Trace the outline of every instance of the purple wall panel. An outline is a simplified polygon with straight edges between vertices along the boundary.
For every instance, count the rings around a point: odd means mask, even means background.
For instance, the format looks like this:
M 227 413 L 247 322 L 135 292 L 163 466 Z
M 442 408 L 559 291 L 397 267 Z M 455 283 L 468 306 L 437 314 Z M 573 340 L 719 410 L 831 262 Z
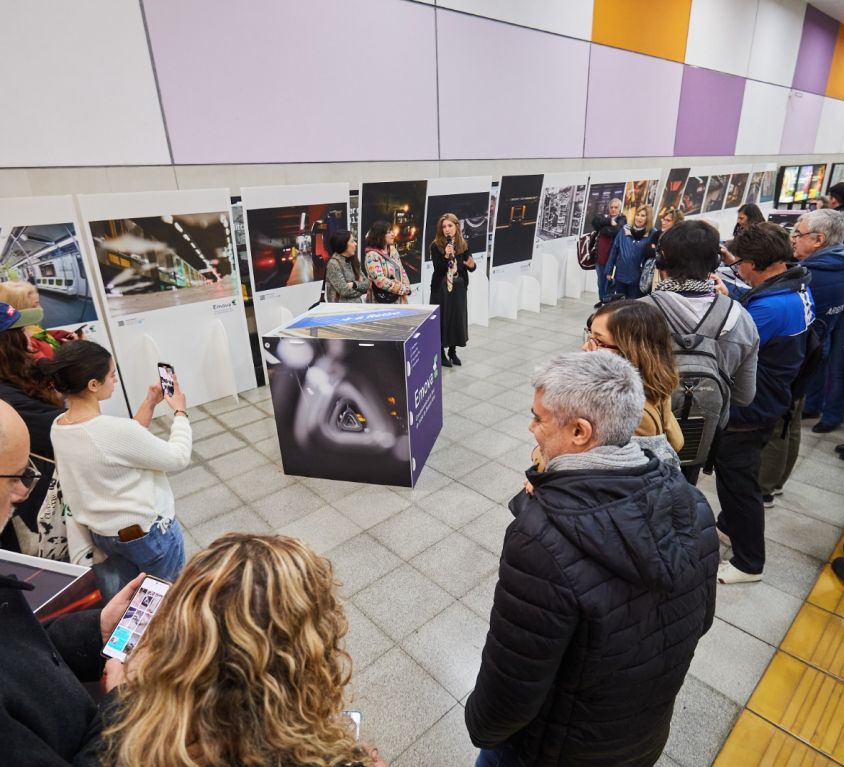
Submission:
M 792 86 L 797 89 L 819 94 L 825 93 L 840 22 L 808 4 L 806 11 L 801 41 Z
M 744 78 L 686 65 L 684 69 L 674 149 L 674 155 L 681 156 L 733 155 L 735 150 L 745 86 Z
M 437 159 L 435 30 L 433 7 L 416 3 L 398 3 L 393 0 L 310 0 L 306 3 L 271 0 L 247 0 L 234 6 L 221 0 L 143 0 L 170 138 L 176 163 L 239 163 Z
M 824 100 L 822 96 L 809 93 L 792 92 L 789 97 L 780 150 L 781 154 L 792 154 L 813 153 Z
M 589 49 L 588 43 L 453 12 L 437 10 L 439 70 L 441 155 L 443 159 L 463 159 L 546 157 L 582 157 Z
M 671 156 L 673 152 L 684 65 L 618 49 L 593 44 L 591 53 L 586 130 L 585 157 L 603 157 Z M 565 88 L 560 90 L 560 97 L 565 99 Z

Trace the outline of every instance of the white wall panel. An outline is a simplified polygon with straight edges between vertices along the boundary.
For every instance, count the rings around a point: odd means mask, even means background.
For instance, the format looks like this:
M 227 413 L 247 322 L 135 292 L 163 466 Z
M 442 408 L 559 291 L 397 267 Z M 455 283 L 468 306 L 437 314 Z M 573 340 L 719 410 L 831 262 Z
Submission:
M 437 7 L 451 9 L 534 28 L 585 40 L 591 40 L 593 9 L 593 0 L 437 0 Z
M 736 155 L 778 154 L 782 137 L 790 91 L 786 88 L 747 80 L 735 152 Z
M 844 101 L 825 97 L 822 109 L 814 151 L 819 154 L 831 154 L 844 153 Z
M 82 2 L 56 2 L 52 0 L 28 0 L 0 3 L 0 27 L 4 32 L 0 58 L 0 89 L 3 117 L 0 121 L 0 166 L 138 165 L 168 164 L 170 159 L 138 0 L 86 0 Z
M 748 77 L 785 86 L 790 86 L 793 78 L 802 35 L 803 21 L 807 4 L 801 0 L 759 0 L 758 12 L 753 37 Z
M 685 63 L 746 77 L 750 56 L 752 37 L 749 33 L 753 28 L 758 0 L 693 0 L 689 25 Z

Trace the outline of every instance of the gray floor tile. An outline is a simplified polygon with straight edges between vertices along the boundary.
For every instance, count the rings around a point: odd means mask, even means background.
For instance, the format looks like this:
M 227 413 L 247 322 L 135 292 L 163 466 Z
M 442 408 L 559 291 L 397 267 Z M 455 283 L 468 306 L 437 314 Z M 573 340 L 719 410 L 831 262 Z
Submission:
M 451 478 L 437 471 L 432 467 L 426 464 L 419 477 L 416 484 L 412 489 L 411 499 L 416 500 L 432 493 L 454 482 Z
M 464 719 L 464 708 L 460 705 L 456 705 L 438 721 L 396 760 L 392 762 L 392 767 L 445 767 L 450 765 L 468 767 L 474 764 L 478 751 L 472 744 L 469 738 Z
M 183 535 L 185 547 L 186 561 L 188 560 L 202 548 L 198 543 L 193 535 L 183 526 Z
M 491 459 L 495 459 L 519 447 L 523 447 L 525 442 L 507 434 L 491 428 L 482 430 L 464 439 L 456 441 L 457 443 Z
M 261 410 L 254 406 L 246 404 L 246 405 L 234 410 L 223 413 L 216 416 L 228 429 L 236 429 L 253 422 L 267 418 L 267 415 Z
M 449 480 L 449 484 L 437 491 L 419 500 L 418 505 L 429 513 L 454 529 L 460 528 L 468 522 L 478 517 L 495 504 L 487 497 L 465 486 L 454 480 Z
M 841 528 L 815 519 L 783 507 L 775 502 L 775 507 L 766 510 L 765 534 L 768 538 L 821 560 L 826 560 L 841 535 Z
M 250 444 L 254 444 L 270 438 L 277 438 L 277 431 L 275 421 L 271 418 L 265 416 L 260 420 L 255 421 L 244 426 L 236 427 L 238 434 Z
M 486 402 L 481 402 L 462 412 L 463 416 L 489 427 L 492 427 L 499 422 L 511 416 L 512 411 L 506 408 Z
M 300 484 L 293 484 L 265 497 L 251 503 L 252 508 L 276 531 L 304 517 L 325 505 L 323 500 L 317 495 Z
M 378 580 L 402 564 L 402 560 L 368 534 L 362 534 L 327 552 L 326 556 L 332 561 L 337 579 L 341 584 L 341 592 L 345 597 L 349 597 Z
M 192 526 L 192 533 L 200 545 L 205 547 L 222 535 L 229 532 L 235 532 L 257 534 L 269 534 L 273 532 L 264 520 L 248 508 L 240 508 L 223 514 L 206 522 Z
M 297 480 L 305 486 L 317 494 L 329 503 L 332 503 L 345 497 L 361 489 L 362 483 L 349 482 L 307 477 L 301 477 Z
M 530 412 L 530 408 L 532 404 L 532 399 L 527 399 L 527 406 L 523 412 L 514 413 L 507 418 L 495 424 L 495 429 L 503 432 L 523 442 L 532 443 L 536 443 L 528 428 L 531 420 Z
M 213 475 L 203 465 L 197 465 L 176 474 L 167 475 L 174 493 L 175 498 L 180 498 L 190 494 L 217 484 L 219 480 Z
M 497 503 L 506 503 L 522 489 L 525 477 L 523 471 L 517 471 L 498 462 L 489 462 L 463 477 L 461 482 L 486 496 Z M 530 462 L 528 450 L 527 464 Z
M 230 396 L 204 404 L 201 409 L 211 415 L 218 415 L 244 406 L 243 400 L 233 396 Z
M 408 560 L 443 538 L 451 532 L 451 528 L 442 522 L 415 506 L 411 506 L 368 530 L 369 534 L 403 559 Z
M 486 638 L 487 624 L 465 606 L 457 602 L 451 605 L 405 639 L 401 646 L 412 657 L 441 685 L 457 699 L 461 699 L 473 689 L 481 661 L 481 654 Z
M 718 585 L 716 604 L 716 615 L 729 623 L 774 646 L 778 646 L 802 604 L 800 600 L 762 581 L 748 584 Z
M 653 767 L 682 767 L 679 762 L 677 762 L 665 753 L 663 753 L 657 761 Z
M 176 503 L 176 514 L 180 522 L 184 526 L 191 529 L 195 526 L 231 510 L 244 507 L 243 501 L 224 485 L 216 484 L 205 489 L 179 499 Z
M 398 641 L 417 629 L 454 601 L 451 596 L 428 578 L 409 565 L 405 564 L 353 596 L 353 602 L 386 633 L 393 639 Z
M 717 618 L 708 632 L 699 642 L 690 669 L 690 673 L 740 706 L 744 706 L 775 652 L 774 647 Z
M 368 666 L 353 681 L 351 705 L 362 712 L 362 738 L 376 746 L 388 763 L 411 745 L 449 710 L 455 705 L 454 699 L 417 664 L 399 648 L 394 648 Z
M 501 554 L 506 529 L 513 520 L 513 516 L 508 507 L 503 504 L 494 504 L 490 509 L 463 527 L 460 532 L 482 546 L 497 557 Z
M 269 462 L 266 456 L 251 447 L 243 447 L 239 449 L 210 460 L 207 465 L 217 476 L 224 480 L 232 480 L 260 466 L 267 466 Z
M 410 563 L 455 597 L 462 597 L 488 576 L 498 569 L 499 559 L 470 539 L 458 533 L 454 533 L 415 557 Z
M 844 526 L 844 505 L 840 494 L 792 479 L 787 484 L 783 495 L 777 498 L 776 503 L 811 517 L 839 527 Z
M 459 479 L 487 461 L 482 455 L 460 445 L 455 444 L 434 453 L 429 457 L 427 464 L 439 472 L 454 479 Z
M 296 479 L 284 474 L 280 466 L 269 463 L 265 463 L 229 479 L 229 484 L 243 500 L 251 503 L 296 483 Z
M 460 415 L 449 414 L 444 420 L 442 429 L 439 436 L 452 442 L 465 438 L 483 428 L 480 424 L 469 419 L 465 418 Z
M 241 398 L 254 404 L 268 400 L 270 398 L 271 394 L 269 387 L 265 385 L 241 393 Z
M 465 370 L 461 370 L 460 372 L 468 375 L 483 381 L 494 381 L 498 368 L 488 364 L 480 363 L 474 363 L 465 367 Z M 467 390 L 471 389 L 471 385 L 468 381 L 466 385 Z
M 197 422 L 191 421 L 192 435 L 194 442 L 198 442 L 206 438 L 225 431 L 226 427 L 219 421 L 215 418 L 209 416 L 203 420 Z
M 460 601 L 468 607 L 480 618 L 488 623 L 494 599 L 495 586 L 498 580 L 498 572 L 496 571 L 485 578 L 474 588 L 462 597 Z
M 785 487 L 785 493 L 791 494 L 792 488 L 791 481 L 798 481 L 839 495 L 844 494 L 844 471 L 832 469 L 827 461 L 811 460 L 805 458 L 796 465 L 791 477 Z M 840 460 L 830 454 L 830 459 Z M 842 523 L 844 523 L 844 511 L 842 511 Z
M 254 444 L 255 449 L 262 453 L 272 461 L 281 464 L 282 462 L 280 449 L 277 434 L 274 435 Z
M 443 408 L 450 413 L 455 412 L 459 412 L 473 406 L 477 403 L 478 399 L 473 395 L 458 389 L 459 390 L 443 392 Z
M 766 539 L 766 555 L 764 575 L 765 582 L 772 586 L 800 599 L 804 599 L 813 586 L 824 564 L 822 560 L 814 558 L 788 547 Z
M 387 652 L 394 646 L 394 642 L 385 634 L 351 602 L 347 602 L 344 608 L 349 627 L 346 637 L 346 650 L 351 655 L 353 663 L 353 674 L 357 675 L 372 662 Z
M 515 413 L 527 413 L 530 409 L 533 397 L 533 389 L 528 384 L 507 390 L 492 399 L 491 403 L 507 409 Z
M 363 529 L 367 529 L 381 522 L 410 505 L 410 500 L 384 486 L 368 485 L 363 485 L 359 490 L 334 502 L 332 505 L 347 516 L 356 524 Z
M 204 461 L 221 455 L 230 453 L 244 447 L 244 441 L 230 432 L 225 432 L 200 441 L 193 444 L 193 453 Z
M 324 553 L 360 534 L 360 528 L 339 512 L 329 506 L 324 507 L 305 516 L 279 529 L 278 533 L 302 540 L 318 553 Z
M 683 767 L 710 767 L 740 712 L 740 707 L 723 695 L 689 674 L 676 700 L 670 735 L 664 752 Z

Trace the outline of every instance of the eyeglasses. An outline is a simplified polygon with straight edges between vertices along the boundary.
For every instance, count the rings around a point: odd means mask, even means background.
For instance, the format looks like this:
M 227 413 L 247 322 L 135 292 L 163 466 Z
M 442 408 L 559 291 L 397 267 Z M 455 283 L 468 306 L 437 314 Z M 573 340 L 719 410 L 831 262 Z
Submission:
M 735 277 L 742 278 L 738 270 L 738 265 L 744 262 L 746 259 L 739 259 L 728 265 L 729 267 Z
M 620 347 L 605 343 L 596 338 L 592 333 L 591 329 L 588 327 L 584 329 L 584 336 L 585 342 L 592 342 L 597 348 L 614 351 L 618 351 Z
M 790 238 L 795 241 L 801 237 L 812 234 L 818 234 L 814 232 L 799 232 L 794 230 L 790 234 Z
M 22 474 L 16 475 L 0 475 L 0 478 L 8 478 L 18 480 L 26 489 L 28 495 L 41 478 L 42 474 L 37 469 L 31 459 L 30 459 L 27 467 Z

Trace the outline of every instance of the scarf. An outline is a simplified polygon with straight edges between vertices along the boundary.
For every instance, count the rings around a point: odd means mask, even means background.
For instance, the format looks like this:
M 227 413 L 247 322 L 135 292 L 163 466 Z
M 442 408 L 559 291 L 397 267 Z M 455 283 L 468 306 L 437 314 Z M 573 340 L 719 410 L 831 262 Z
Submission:
M 615 470 L 638 467 L 646 464 L 649 460 L 639 445 L 634 442 L 630 442 L 622 447 L 611 445 L 600 446 L 586 452 L 560 455 L 552 459 L 546 467 L 545 472 L 566 471 L 605 470 Z
M 689 279 L 682 281 L 669 278 L 659 282 L 654 289 L 660 291 L 682 293 L 711 294 L 715 291 L 708 280 L 701 280 Z
M 631 236 L 634 241 L 639 241 L 644 238 L 646 232 L 646 228 L 637 228 L 630 226 L 630 232 Z

